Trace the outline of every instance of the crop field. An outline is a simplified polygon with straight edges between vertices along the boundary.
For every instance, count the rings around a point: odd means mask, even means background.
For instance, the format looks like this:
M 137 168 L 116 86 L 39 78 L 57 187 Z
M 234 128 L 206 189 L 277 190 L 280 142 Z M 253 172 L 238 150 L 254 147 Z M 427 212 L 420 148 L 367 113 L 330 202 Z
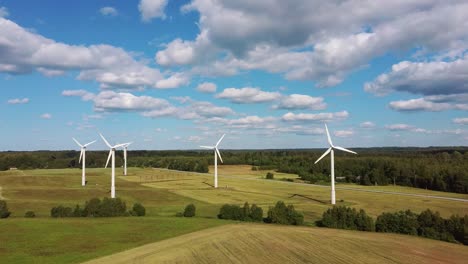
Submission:
M 463 263 L 468 257 L 468 252 L 464 246 L 400 235 L 326 229 L 252 224 L 236 224 L 207 229 L 147 245 L 91 261 L 86 264 L 155 263 L 287 263 L 429 263 Z
M 59 205 L 74 206 L 94 197 L 110 197 L 110 169 L 87 169 L 87 187 L 81 187 L 81 169 L 20 170 L 0 172 L 0 195 L 5 199 L 12 214 L 10 218 L 0 220 L 0 263 L 76 263 L 124 251 L 150 243 L 157 242 L 150 252 L 165 252 L 160 254 L 148 253 L 148 263 L 164 261 L 214 263 L 229 257 L 232 262 L 254 261 L 280 263 L 272 260 L 273 256 L 284 263 L 283 256 L 298 262 L 308 258 L 325 261 L 344 262 L 351 251 L 358 251 L 361 244 L 368 245 L 370 249 L 353 257 L 356 261 L 360 259 L 385 263 L 389 261 L 379 256 L 377 249 L 388 247 L 392 250 L 407 252 L 391 258 L 394 262 L 434 263 L 446 256 L 454 263 L 464 258 L 458 245 L 413 237 L 355 232 L 307 227 L 294 228 L 270 225 L 239 224 L 231 225 L 226 229 L 215 229 L 234 222 L 216 219 L 220 206 L 225 203 L 242 204 L 247 201 L 263 207 L 265 215 L 268 208 L 280 200 L 293 205 L 305 215 L 306 225 L 313 225 L 329 207 L 330 187 L 290 182 L 284 179 L 296 180 L 296 175 L 275 173 L 275 180 L 264 180 L 267 171 L 252 171 L 250 166 L 219 166 L 219 189 L 212 188 L 213 180 L 212 169 L 209 174 L 174 171 L 150 168 L 129 168 L 128 176 L 123 176 L 121 168 L 116 169 L 116 195 L 126 201 L 129 208 L 135 202 L 141 202 L 147 209 L 147 216 L 141 218 L 129 217 L 100 219 L 84 218 L 54 219 L 49 217 L 51 208 Z M 410 209 L 417 212 L 427 209 L 438 211 L 445 217 L 455 214 L 468 214 L 468 207 L 466 202 L 343 190 L 339 187 L 373 190 L 394 191 L 468 199 L 468 195 L 436 192 L 411 188 L 387 186 L 358 186 L 346 184 L 337 184 L 337 200 L 339 204 L 365 209 L 370 215 L 375 216 L 384 211 L 393 211 Z M 336 245 L 341 253 L 335 254 L 337 259 L 322 259 L 327 249 L 313 250 L 321 242 Z M 192 219 L 174 217 L 189 203 L 195 203 L 198 215 Z M 33 210 L 38 217 L 32 219 L 23 218 L 25 211 Z M 181 245 L 176 257 L 174 249 L 168 249 L 169 245 Z M 198 251 L 208 251 L 212 247 L 220 251 L 209 255 Z M 142 256 L 139 250 L 126 257 Z M 264 245 L 250 249 L 251 243 Z M 413 259 L 407 257 L 414 253 Z

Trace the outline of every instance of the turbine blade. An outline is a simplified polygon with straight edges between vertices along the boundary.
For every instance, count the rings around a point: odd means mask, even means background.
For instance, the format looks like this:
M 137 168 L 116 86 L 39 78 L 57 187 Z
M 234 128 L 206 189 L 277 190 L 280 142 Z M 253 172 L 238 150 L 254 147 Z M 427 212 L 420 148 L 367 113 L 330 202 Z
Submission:
M 129 142 L 125 143 L 126 146 L 124 147 L 127 147 L 133 143 L 134 142 Z
M 83 147 L 75 138 L 71 138 L 81 147 Z
M 218 146 L 222 140 L 224 138 L 226 134 L 223 134 L 222 136 L 218 141 L 215 146 L 215 147 L 219 147 Z
M 93 141 L 85 144 L 84 147 L 86 147 L 96 142 L 96 140 Z
M 336 146 L 332 147 L 334 148 L 342 151 L 348 152 L 354 154 L 358 154 L 356 152 L 346 149 L 342 147 Z
M 84 149 L 82 148 L 80 152 L 79 163 L 81 163 L 82 156 L 84 155 Z
M 220 153 L 218 149 L 219 148 L 215 148 L 215 150 L 217 154 L 220 159 L 221 163 L 223 163 L 223 161 Z
M 214 149 L 214 147 L 210 146 L 200 146 L 201 148 L 210 149 Z
M 109 153 L 108 158 L 106 163 L 105 168 L 107 168 L 109 162 L 112 155 L 112 148 Z
M 327 125 L 325 124 L 326 131 L 328 142 L 331 147 L 333 147 L 333 145 L 329 132 Z
M 316 160 L 314 164 L 318 163 L 318 162 L 328 154 L 329 154 L 332 149 L 331 146 L 320 158 Z
M 114 146 L 110 147 L 113 148 L 116 149 L 114 148 L 125 147 L 126 145 L 126 143 L 122 143 L 124 144 L 118 144 Z
M 109 148 L 113 148 L 112 147 L 109 143 L 100 132 L 99 134 L 105 143 Z

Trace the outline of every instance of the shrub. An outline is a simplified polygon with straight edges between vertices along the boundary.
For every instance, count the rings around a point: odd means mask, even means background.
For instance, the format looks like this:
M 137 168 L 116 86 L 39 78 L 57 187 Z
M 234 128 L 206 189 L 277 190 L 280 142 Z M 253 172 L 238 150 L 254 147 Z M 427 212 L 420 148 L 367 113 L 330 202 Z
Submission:
M 75 208 L 73 211 L 73 216 L 76 217 L 80 217 L 85 216 L 85 210 L 80 208 L 79 204 L 78 206 L 77 204 Z
M 61 206 L 55 207 L 54 206 L 51 210 L 51 216 L 55 218 L 60 217 L 69 217 L 73 216 L 72 210 L 70 207 L 66 207 L 59 205 Z
M 250 210 L 250 218 L 255 222 L 261 222 L 263 219 L 263 209 L 255 204 L 253 204 Z
M 132 212 L 135 213 L 131 215 L 140 216 L 145 216 L 146 212 L 146 210 L 144 206 L 139 203 L 135 203 L 133 206 Z
M 103 198 L 103 199 L 99 207 L 98 214 L 97 216 L 102 217 L 110 217 L 125 216 L 126 214 L 126 204 L 119 198 Z
M 83 215 L 83 216 L 94 217 L 99 216 L 99 213 L 101 201 L 99 198 L 93 198 L 88 201 L 85 204 Z
M 29 218 L 34 218 L 35 217 L 35 213 L 32 211 L 28 211 L 26 212 L 24 217 Z
M 249 206 L 248 202 L 245 202 L 243 207 L 236 205 L 224 204 L 220 209 L 218 216 L 219 219 L 224 219 L 244 221 L 253 221 L 258 222 L 263 220 L 263 209 L 255 204 Z
M 269 171 L 266 175 L 266 179 L 274 179 L 274 174 L 270 172 Z
M 186 217 L 191 217 L 195 216 L 195 214 L 196 208 L 194 204 L 190 204 L 186 206 L 183 214 L 185 218 Z
M 283 201 L 278 201 L 274 207 L 270 207 L 269 209 L 267 219 L 266 217 L 265 222 L 269 223 L 273 223 L 291 225 L 302 225 L 303 223 L 303 215 L 295 210 L 294 206 L 292 205 L 286 206 Z
M 344 206 L 335 206 L 329 209 L 323 214 L 322 219 L 319 224 L 322 226 L 333 228 L 353 230 L 368 231 L 374 231 L 374 223 L 372 218 L 366 214 L 364 210 L 360 209 L 359 213 L 356 209 Z
M 11 212 L 8 211 L 8 209 L 6 201 L 2 200 L 0 200 L 0 218 L 8 218 L 10 216 Z
M 234 205 L 224 204 L 220 209 L 218 216 L 219 219 L 225 219 L 238 220 L 242 220 L 241 217 L 241 210 L 240 206 L 236 205 Z
M 377 217 L 376 224 L 376 232 L 388 232 L 404 234 L 414 235 L 418 234 L 417 230 L 419 226 L 417 218 L 417 215 L 409 210 L 405 211 L 401 211 L 393 213 L 383 213 Z

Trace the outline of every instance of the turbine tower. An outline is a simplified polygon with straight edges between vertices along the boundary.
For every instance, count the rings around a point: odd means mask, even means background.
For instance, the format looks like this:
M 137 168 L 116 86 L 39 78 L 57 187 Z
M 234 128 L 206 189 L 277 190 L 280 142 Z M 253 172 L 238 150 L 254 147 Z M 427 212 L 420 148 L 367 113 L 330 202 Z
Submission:
M 127 173 L 127 150 L 128 146 L 132 144 L 134 142 L 130 142 L 122 144 L 125 146 L 123 146 L 124 152 L 124 174 L 126 177 Z
M 316 160 L 314 164 L 318 163 L 325 156 L 330 153 L 331 161 L 331 203 L 334 205 L 336 203 L 335 194 L 335 185 L 334 164 L 334 151 L 335 149 L 347 152 L 354 154 L 358 154 L 357 153 L 350 150 L 346 149 L 345 148 L 333 145 L 328 129 L 326 123 L 325 125 L 326 131 L 329 147 L 327 151 L 318 159 Z
M 109 143 L 104 137 L 101 133 L 100 135 L 101 137 L 105 143 L 110 149 L 109 155 L 107 160 L 105 168 L 107 168 L 109 161 L 112 157 L 112 164 L 111 162 L 112 167 L 112 171 L 111 190 L 111 198 L 115 198 L 115 149 L 121 147 L 125 145 L 126 144 L 118 144 L 113 146 L 109 144 Z
M 214 170 L 215 168 L 214 177 L 214 187 L 217 188 L 218 186 L 218 181 L 217 164 L 217 160 L 218 156 L 222 164 L 223 162 L 222 158 L 218 149 L 218 146 L 224 137 L 225 135 L 224 133 L 221 138 L 218 141 L 215 146 L 201 146 L 199 147 L 209 149 L 214 151 Z
M 86 185 L 85 174 L 85 159 L 86 147 L 97 141 L 95 140 L 93 141 L 82 145 L 74 138 L 72 138 L 77 144 L 81 148 L 79 160 L 79 163 L 82 162 L 82 186 L 84 186 Z

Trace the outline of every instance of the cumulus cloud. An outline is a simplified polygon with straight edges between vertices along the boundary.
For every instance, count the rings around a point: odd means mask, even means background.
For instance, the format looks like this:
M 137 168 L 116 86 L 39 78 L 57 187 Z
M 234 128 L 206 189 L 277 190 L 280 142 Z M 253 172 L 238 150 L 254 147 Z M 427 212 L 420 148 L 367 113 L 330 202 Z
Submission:
M 52 115 L 48 113 L 45 113 L 39 116 L 41 117 L 39 118 L 44 119 L 51 119 L 52 117 Z
M 468 111 L 468 103 L 457 103 L 450 101 L 443 100 L 443 101 L 438 100 L 441 96 L 431 96 L 427 97 L 407 100 L 393 101 L 389 103 L 389 107 L 394 110 L 399 111 L 405 112 L 428 111 L 435 112 L 447 110 L 461 110 Z M 451 98 L 451 100 L 457 101 L 459 100 L 455 98 Z
M 295 114 L 290 112 L 283 115 L 282 118 L 283 121 L 292 122 L 319 122 L 330 121 L 347 119 L 349 117 L 349 113 L 346 111 L 340 111 L 342 112 L 328 113 L 320 113 L 316 114 L 304 113 Z
M 217 88 L 216 84 L 210 82 L 206 82 L 199 84 L 196 89 L 198 90 L 197 91 L 204 93 L 215 93 Z
M 452 123 L 459 124 L 468 125 L 468 118 L 456 118 L 452 120 L 454 122 Z
M 333 86 L 343 81 L 347 74 L 363 67 L 374 58 L 390 52 L 410 51 L 414 54 L 434 54 L 456 58 L 466 50 L 468 45 L 468 33 L 464 28 L 468 11 L 468 4 L 463 1 L 456 1 L 446 4 L 435 1 L 389 1 L 363 5 L 361 1 L 311 1 L 305 0 L 297 1 L 293 4 L 280 0 L 258 1 L 244 1 L 194 0 L 182 8 L 183 12 L 197 11 L 200 15 L 199 26 L 200 32 L 195 41 L 176 39 L 163 50 L 158 52 L 157 61 L 162 65 L 180 65 L 195 64 L 196 71 L 202 74 L 235 74 L 242 70 L 258 69 L 275 73 L 283 73 L 287 79 L 318 81 L 317 86 Z M 201 57 L 210 57 L 210 61 L 200 60 Z M 184 56 L 177 56 L 177 50 Z M 218 65 L 225 66 L 218 69 Z M 460 30 L 447 30 L 447 28 Z
M 227 99 L 234 103 L 241 104 L 260 103 L 273 101 L 281 97 L 281 94 L 277 92 L 266 92 L 261 90 L 260 88 L 245 87 L 243 88 L 226 88 L 220 93 L 214 97 L 222 99 Z
M 108 7 L 103 7 L 99 10 L 102 15 L 105 16 L 114 16 L 118 15 L 118 13 L 117 9 L 113 7 L 107 6 Z
M 79 89 L 81 90 L 66 90 L 62 91 L 62 95 L 65 96 L 70 97 L 74 96 L 83 98 L 82 99 L 82 100 L 87 101 L 94 99 L 95 95 L 92 93 L 85 90 Z
M 55 76 L 63 74 L 67 71 L 79 70 L 78 80 L 85 80 L 98 81 L 102 88 L 116 87 L 133 88 L 143 88 L 147 86 L 156 88 L 156 82 L 164 78 L 158 69 L 150 68 L 145 61 L 139 61 L 135 59 L 133 54 L 127 52 L 121 48 L 103 44 L 86 46 L 80 45 L 70 45 L 52 40 L 30 31 L 7 19 L 0 18 L 0 60 L 0 72 L 15 74 L 26 74 L 36 70 L 47 76 Z
M 352 136 L 355 133 L 351 130 L 338 130 L 334 132 L 334 135 L 337 137 L 341 137 L 343 138 Z
M 16 98 L 14 99 L 10 99 L 6 102 L 9 104 L 25 104 L 29 102 L 29 98 Z
M 284 109 L 291 110 L 300 109 L 321 110 L 325 109 L 327 105 L 322 97 L 313 97 L 308 95 L 296 94 L 292 94 L 290 95 L 284 96 L 280 99 L 280 103 L 278 105 L 274 105 L 273 108 L 278 109 Z
M 0 18 L 7 17 L 9 16 L 9 13 L 7 8 L 5 7 L 0 7 Z
M 157 18 L 165 19 L 166 17 L 164 10 L 168 2 L 168 0 L 141 0 L 138 6 L 138 10 L 140 11 L 142 21 L 146 22 L 150 22 L 152 19 Z
M 186 74 L 182 73 L 176 73 L 165 79 L 162 79 L 156 82 L 156 86 L 154 87 L 161 89 L 168 89 L 177 88 L 181 86 L 187 85 L 189 82 L 189 78 Z
M 374 123 L 370 121 L 364 121 L 366 122 L 362 122 L 360 125 L 361 128 L 365 128 L 367 129 L 374 128 L 376 126 L 375 123 Z

